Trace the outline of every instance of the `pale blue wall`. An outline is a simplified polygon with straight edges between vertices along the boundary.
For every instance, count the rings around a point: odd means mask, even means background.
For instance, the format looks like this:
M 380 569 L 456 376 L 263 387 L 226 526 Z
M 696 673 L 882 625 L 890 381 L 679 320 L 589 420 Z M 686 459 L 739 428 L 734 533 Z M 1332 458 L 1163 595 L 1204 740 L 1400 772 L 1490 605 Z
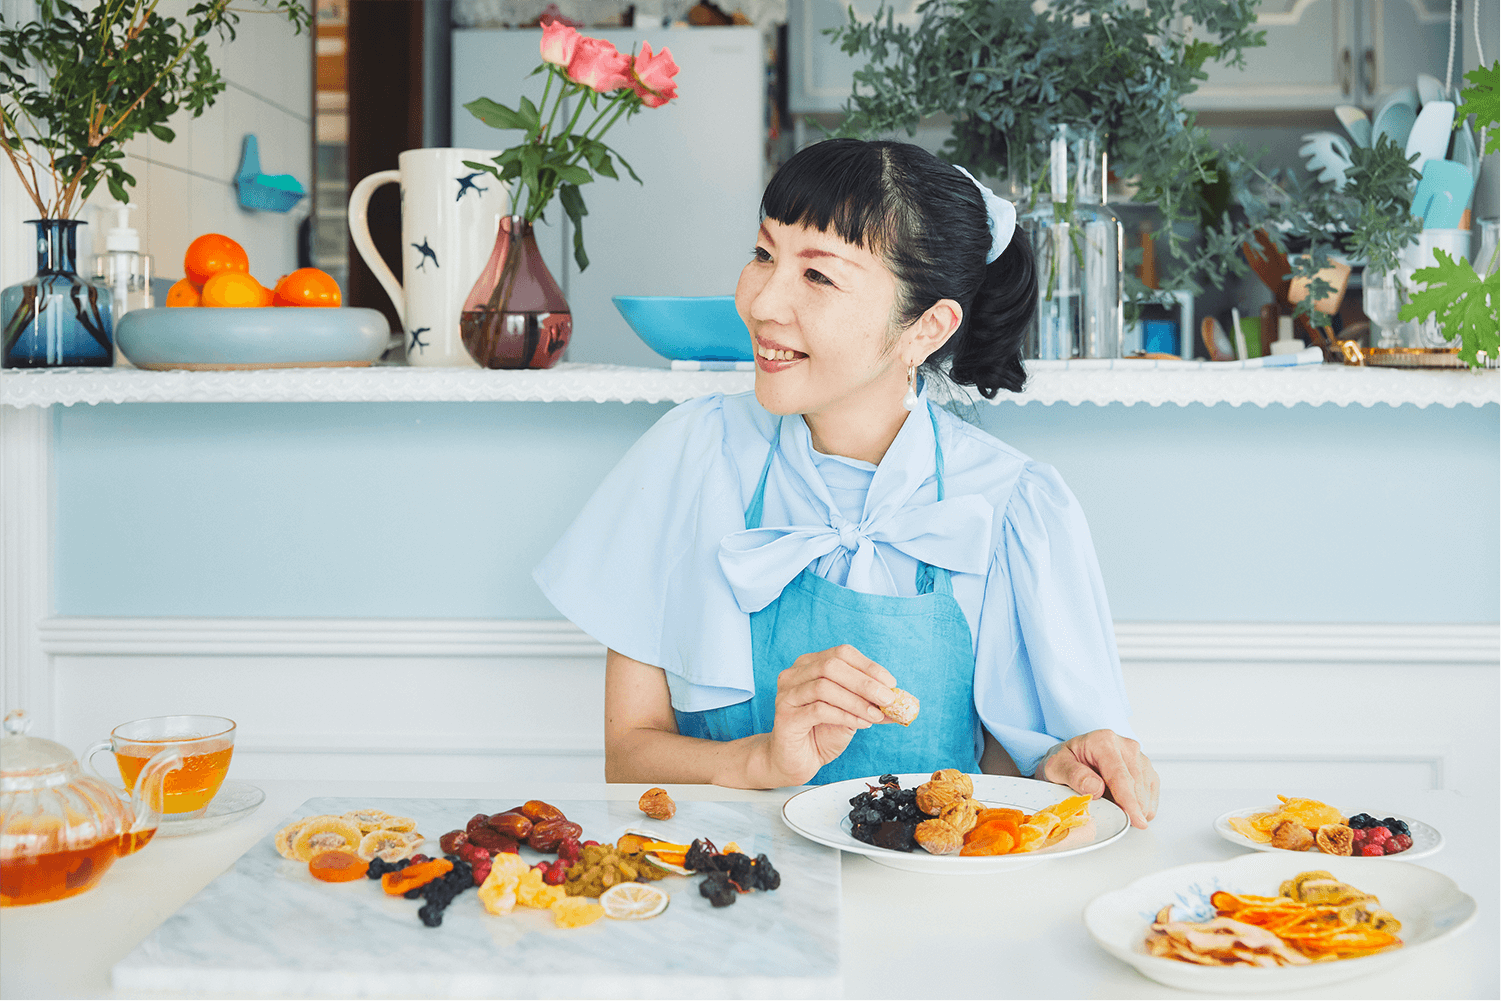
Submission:
M 530 570 L 608 469 L 667 406 L 636 404 L 135 404 L 55 408 L 57 611 L 67 615 L 556 618 L 530 580 Z M 1003 405 L 979 410 L 985 428 L 1063 472 L 1089 516 L 1115 617 L 1133 621 L 1495 622 L 1501 602 L 1501 446 L 1497 408 L 1078 406 Z

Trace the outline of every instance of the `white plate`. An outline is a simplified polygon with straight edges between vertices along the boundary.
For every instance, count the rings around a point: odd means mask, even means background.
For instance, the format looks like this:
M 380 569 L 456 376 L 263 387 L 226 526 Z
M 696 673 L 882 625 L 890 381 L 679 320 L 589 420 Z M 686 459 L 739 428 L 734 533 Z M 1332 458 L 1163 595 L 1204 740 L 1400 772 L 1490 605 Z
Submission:
M 244 782 L 225 781 L 214 798 L 202 813 L 188 817 L 164 816 L 157 830 L 156 837 L 168 837 L 198 833 L 224 826 L 250 814 L 265 800 L 265 794 L 259 788 Z
M 1381 819 L 1388 817 L 1403 821 L 1408 825 L 1413 844 L 1408 850 L 1391 856 L 1379 856 L 1364 860 L 1375 861 L 1385 859 L 1396 861 L 1409 861 L 1435 854 L 1443 847 L 1444 841 L 1439 831 L 1423 822 L 1400 814 L 1390 813 L 1379 813 L 1369 810 L 1357 810 Z M 1260 808 L 1244 808 L 1228 811 L 1214 821 L 1214 829 L 1222 838 L 1236 846 L 1269 852 L 1311 855 L 1321 858 L 1330 858 L 1315 847 L 1301 853 L 1275 847 L 1268 843 L 1255 842 L 1234 830 L 1228 823 L 1230 817 L 1246 817 L 1258 813 L 1275 811 L 1280 805 Z
M 1474 920 L 1477 903 L 1446 876 L 1407 862 L 1375 867 L 1358 858 L 1321 856 L 1317 859 L 1289 859 L 1283 854 L 1261 854 L 1167 869 L 1095 898 L 1085 909 L 1084 920 L 1090 934 L 1101 947 L 1155 981 L 1190 991 L 1251 995 L 1265 992 L 1305 990 L 1391 968 L 1438 940 L 1459 932 Z M 1240 894 L 1275 895 L 1281 882 L 1311 868 L 1323 869 L 1359 889 L 1374 894 L 1402 924 L 1403 948 L 1366 957 L 1277 968 L 1211 967 L 1149 955 L 1144 944 L 1156 912 L 1172 902 L 1174 919 L 1206 920 L 1215 914 L 1208 898 L 1218 889 Z
M 1122 837 L 1131 826 L 1124 813 L 1110 801 L 1096 799 L 1088 806 L 1092 818 L 1053 846 L 1031 852 L 998 856 L 934 856 L 917 849 L 909 853 L 873 846 L 852 838 L 848 816 L 851 798 L 879 783 L 876 776 L 821 785 L 792 796 L 782 807 L 783 820 L 790 829 L 811 841 L 845 851 L 862 854 L 881 864 L 909 871 L 963 875 L 1018 870 L 1055 858 L 1098 849 Z M 1030 814 L 1075 794 L 1069 787 L 1031 779 L 989 775 L 971 775 L 975 798 L 987 807 L 1012 807 Z M 931 779 L 931 773 L 898 774 L 902 788 L 914 787 Z

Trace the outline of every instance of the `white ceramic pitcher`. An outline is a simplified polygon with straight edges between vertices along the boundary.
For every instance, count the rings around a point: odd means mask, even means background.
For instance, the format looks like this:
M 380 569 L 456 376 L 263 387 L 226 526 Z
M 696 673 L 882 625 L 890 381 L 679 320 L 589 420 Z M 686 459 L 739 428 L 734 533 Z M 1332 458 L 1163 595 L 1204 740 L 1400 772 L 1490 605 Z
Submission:
M 399 169 L 376 172 L 360 180 L 350 193 L 348 209 L 349 228 L 356 248 L 389 295 L 405 330 L 405 358 L 413 366 L 475 366 L 460 337 L 461 308 L 494 246 L 500 218 L 509 213 L 508 190 L 491 175 L 466 166 L 463 161 L 487 161 L 498 155 L 497 151 L 457 148 L 427 148 L 404 151 L 398 157 Z M 369 234 L 367 218 L 368 201 L 376 188 L 390 182 L 400 183 L 403 281 L 397 279 L 378 252 Z

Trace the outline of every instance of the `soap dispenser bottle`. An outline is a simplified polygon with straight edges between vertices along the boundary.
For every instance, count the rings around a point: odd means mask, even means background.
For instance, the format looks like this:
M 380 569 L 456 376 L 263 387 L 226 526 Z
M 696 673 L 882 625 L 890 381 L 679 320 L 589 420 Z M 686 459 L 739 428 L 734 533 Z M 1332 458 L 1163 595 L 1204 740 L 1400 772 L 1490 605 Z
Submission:
M 106 236 L 106 253 L 96 257 L 96 278 L 108 284 L 112 291 L 113 316 L 116 327 L 126 312 L 136 309 L 152 308 L 154 304 L 151 288 L 152 264 L 150 256 L 140 253 L 140 239 L 136 230 L 130 226 L 129 212 L 137 205 L 129 204 L 116 207 L 117 214 L 116 225 L 108 230 Z M 115 365 L 130 366 L 129 362 L 120 352 L 117 338 L 115 349 Z

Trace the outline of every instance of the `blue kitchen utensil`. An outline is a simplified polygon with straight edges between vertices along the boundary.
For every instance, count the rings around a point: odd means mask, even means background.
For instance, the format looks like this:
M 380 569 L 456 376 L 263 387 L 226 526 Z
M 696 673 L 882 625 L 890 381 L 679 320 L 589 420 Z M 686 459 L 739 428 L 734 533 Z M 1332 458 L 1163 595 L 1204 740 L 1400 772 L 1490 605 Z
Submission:
M 300 183 L 290 174 L 268 175 L 261 172 L 257 137 L 253 134 L 246 134 L 243 141 L 241 165 L 234 179 L 241 207 L 252 210 L 285 213 L 306 195 Z
M 613 296 L 612 301 L 631 328 L 653 350 L 667 359 L 709 361 L 753 361 L 750 334 L 735 309 L 733 296 L 686 297 L 682 296 Z
M 1385 134 L 1395 144 L 1404 148 L 1417 115 L 1418 97 L 1415 87 L 1410 86 L 1396 89 L 1383 103 L 1372 118 L 1372 145 L 1378 137 Z
M 1425 229 L 1452 229 L 1458 227 L 1464 210 L 1473 192 L 1474 175 L 1462 165 L 1449 160 L 1432 159 L 1423 166 L 1423 176 L 1415 190 L 1411 213 L 1423 219 Z
M 1349 105 L 1340 105 L 1335 108 L 1336 115 L 1357 146 L 1369 148 L 1372 144 L 1372 122 L 1363 109 Z
M 1414 168 L 1421 173 L 1429 160 L 1444 159 L 1452 133 L 1455 107 L 1452 102 L 1435 100 L 1425 104 L 1416 118 L 1405 147 L 1405 153 Z M 1412 160 L 1415 154 L 1418 159 Z

